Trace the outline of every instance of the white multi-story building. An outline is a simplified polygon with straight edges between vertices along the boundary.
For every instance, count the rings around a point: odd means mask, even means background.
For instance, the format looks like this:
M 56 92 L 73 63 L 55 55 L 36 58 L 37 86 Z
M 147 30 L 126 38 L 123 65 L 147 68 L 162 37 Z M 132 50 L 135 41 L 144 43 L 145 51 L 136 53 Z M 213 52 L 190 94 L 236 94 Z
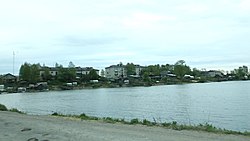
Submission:
M 125 65 L 119 64 L 117 65 L 113 65 L 105 68 L 105 77 L 109 79 L 117 79 L 130 77 L 127 74 L 127 70 Z M 146 67 L 143 67 L 139 65 L 135 65 L 135 74 L 133 75 L 129 75 L 132 77 L 140 77 L 141 75 L 141 71 Z
M 142 70 L 146 67 L 144 67 L 139 65 L 135 65 L 135 74 L 136 72 L 135 76 L 138 77 L 142 76 L 141 75 Z
M 113 79 L 126 78 L 127 76 L 127 72 L 125 66 L 121 64 L 117 64 L 119 65 L 113 65 L 105 68 L 105 77 L 109 79 Z

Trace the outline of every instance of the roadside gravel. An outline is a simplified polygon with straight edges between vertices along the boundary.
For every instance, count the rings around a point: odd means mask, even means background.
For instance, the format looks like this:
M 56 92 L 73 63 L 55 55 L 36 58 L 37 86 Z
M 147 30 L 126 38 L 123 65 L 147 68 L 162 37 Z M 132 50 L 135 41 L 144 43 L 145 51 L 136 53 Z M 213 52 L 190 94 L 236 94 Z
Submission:
M 118 123 L 114 124 L 104 123 L 100 121 L 82 121 L 79 119 L 45 116 L 38 116 L 21 114 L 10 112 L 4 112 L 0 111 L 0 141 L 250 141 L 250 137 L 243 136 L 237 135 L 229 135 L 208 133 L 204 132 L 190 131 L 177 131 L 163 128 L 159 127 L 150 127 L 139 125 L 126 125 Z

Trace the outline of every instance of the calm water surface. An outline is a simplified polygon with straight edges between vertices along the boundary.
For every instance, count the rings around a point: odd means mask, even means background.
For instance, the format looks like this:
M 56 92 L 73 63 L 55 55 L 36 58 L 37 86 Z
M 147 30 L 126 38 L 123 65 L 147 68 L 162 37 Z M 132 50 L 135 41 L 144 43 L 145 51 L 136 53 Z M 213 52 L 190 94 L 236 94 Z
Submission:
M 241 81 L 237 82 L 231 82 L 211 83 L 197 84 L 175 85 L 144 87 L 122 88 L 105 88 L 101 89 L 79 90 L 55 92 L 33 93 L 10 94 L 4 95 L 0 95 L 0 102 L 10 108 L 16 108 L 29 114 L 50 114 L 54 112 L 57 112 L 65 114 L 78 114 L 85 113 L 92 116 L 122 118 L 129 120 L 134 118 L 147 119 L 152 121 L 156 120 L 159 122 L 168 122 L 177 121 L 178 123 L 189 124 L 210 123 L 217 127 L 240 131 L 250 131 L 250 81 Z

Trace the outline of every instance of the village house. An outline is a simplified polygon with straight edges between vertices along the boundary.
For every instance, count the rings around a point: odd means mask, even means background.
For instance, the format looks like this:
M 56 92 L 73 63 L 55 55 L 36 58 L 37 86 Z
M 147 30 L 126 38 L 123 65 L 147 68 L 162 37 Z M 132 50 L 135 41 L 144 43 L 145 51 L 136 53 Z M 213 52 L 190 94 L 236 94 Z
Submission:
M 83 75 L 87 75 L 89 74 L 91 70 L 95 70 L 98 75 L 99 75 L 99 70 L 95 69 L 92 67 L 83 67 L 85 68 L 79 67 L 75 67 L 76 71 L 76 75 L 77 77 L 81 77 Z M 59 68 L 55 67 L 41 67 L 40 72 L 40 76 L 42 76 L 44 74 L 46 69 L 50 70 L 49 71 L 49 74 L 52 76 L 57 76 L 59 72 Z
M 79 67 L 74 68 L 76 69 L 76 75 L 77 77 L 81 77 L 83 75 L 87 75 L 91 72 L 90 71 L 94 70 L 99 76 L 99 70 L 97 69 L 92 68 L 94 67 L 83 67 L 85 68 Z
M 54 76 L 58 75 L 58 68 L 52 67 L 41 67 L 40 70 L 40 76 L 42 76 L 45 72 L 46 69 L 49 70 L 49 74 L 52 76 Z
M 1 80 L 4 84 L 8 84 L 17 82 L 18 79 L 19 78 L 9 73 L 7 74 L 6 74 L 2 76 L 1 75 Z
M 215 70 L 211 70 L 207 72 L 207 76 L 210 77 L 223 77 L 224 76 L 222 72 L 220 71 Z

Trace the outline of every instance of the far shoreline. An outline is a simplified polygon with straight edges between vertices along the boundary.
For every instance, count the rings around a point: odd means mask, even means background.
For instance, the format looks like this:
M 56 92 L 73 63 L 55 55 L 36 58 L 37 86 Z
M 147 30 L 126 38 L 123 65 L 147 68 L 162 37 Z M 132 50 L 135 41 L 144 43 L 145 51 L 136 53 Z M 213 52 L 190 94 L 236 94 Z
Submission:
M 101 89 L 108 88 L 106 89 L 119 88 L 131 88 L 142 87 L 140 88 L 146 87 L 163 86 L 185 85 L 194 84 L 201 84 L 218 83 L 235 82 L 239 82 L 250 81 L 250 80 L 229 80 L 227 81 L 216 81 L 198 82 L 183 82 L 167 84 L 163 83 L 155 83 L 151 85 L 123 85 L 121 86 L 117 84 L 115 85 L 111 85 L 109 86 L 105 85 L 101 85 L 97 86 L 94 84 L 86 86 L 75 86 L 71 89 L 63 90 L 65 89 L 60 89 L 60 86 L 53 86 L 57 88 L 42 90 L 33 90 L 22 92 L 4 92 L 0 93 L 0 95 L 16 94 L 27 93 L 35 93 L 52 92 L 70 91 L 79 90 L 88 90 Z

